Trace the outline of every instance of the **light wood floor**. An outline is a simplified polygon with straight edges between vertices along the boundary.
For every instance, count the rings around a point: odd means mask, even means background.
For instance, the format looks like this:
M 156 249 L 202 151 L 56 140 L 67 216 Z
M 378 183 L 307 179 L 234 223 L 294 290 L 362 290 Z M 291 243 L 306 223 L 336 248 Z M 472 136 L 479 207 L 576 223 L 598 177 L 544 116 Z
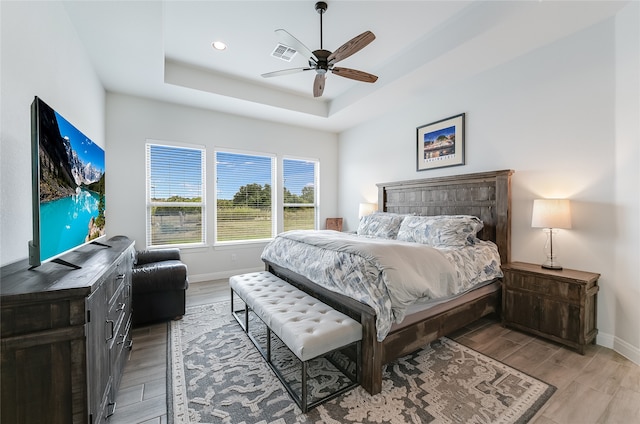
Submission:
M 555 386 L 559 389 L 530 422 L 534 424 L 579 424 L 640 423 L 640 367 L 610 349 L 590 344 L 584 356 L 551 342 L 515 331 L 503 328 L 495 318 L 481 320 L 451 336 L 459 342 Z M 133 329 L 133 348 L 118 392 L 116 413 L 110 419 L 109 424 L 167 424 L 166 391 L 166 361 L 167 323 L 162 323 Z M 210 282 L 192 283 L 187 292 L 187 307 L 229 299 L 229 289 L 226 279 Z

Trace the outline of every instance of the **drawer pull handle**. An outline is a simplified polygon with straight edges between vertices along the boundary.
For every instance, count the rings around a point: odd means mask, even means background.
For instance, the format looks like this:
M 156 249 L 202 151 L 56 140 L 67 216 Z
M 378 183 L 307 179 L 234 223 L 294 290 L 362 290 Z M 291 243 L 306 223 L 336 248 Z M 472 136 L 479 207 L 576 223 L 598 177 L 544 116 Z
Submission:
M 110 417 L 115 413 L 116 407 L 116 402 L 109 402 L 108 405 L 106 417 Z
M 112 340 L 114 337 L 115 322 L 112 320 L 107 320 L 106 323 L 110 325 L 110 336 L 105 340 L 107 341 Z
M 116 342 L 119 345 L 124 344 L 126 335 L 125 334 L 121 334 L 120 333 L 119 338 L 121 338 L 121 340 Z

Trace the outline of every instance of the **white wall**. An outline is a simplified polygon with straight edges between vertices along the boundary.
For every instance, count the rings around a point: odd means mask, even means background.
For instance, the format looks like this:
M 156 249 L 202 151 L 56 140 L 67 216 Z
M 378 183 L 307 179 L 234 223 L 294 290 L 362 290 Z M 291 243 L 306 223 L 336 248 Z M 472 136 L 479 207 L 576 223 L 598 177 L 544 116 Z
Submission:
M 615 247 L 612 251 L 614 275 L 608 294 L 606 307 L 609 314 L 607 318 L 614 324 L 614 330 L 610 334 L 613 339 L 607 342 L 624 355 L 630 357 L 637 353 L 640 343 L 640 158 L 640 3 L 634 2 L 616 16 L 615 73 L 616 78 L 615 159 L 615 189 L 614 216 L 616 224 L 615 231 Z
M 616 17 L 503 65 L 451 86 L 416 94 L 414 103 L 407 104 L 388 115 L 341 133 L 339 140 L 340 174 L 339 211 L 348 229 L 357 228 L 358 201 L 377 201 L 377 182 L 431 177 L 503 169 L 514 169 L 512 207 L 512 260 L 542 263 L 543 232 L 530 226 L 533 199 L 541 197 L 566 197 L 572 200 L 573 229 L 561 231 L 558 238 L 560 262 L 566 267 L 601 273 L 598 311 L 599 343 L 613 348 L 640 364 L 640 294 L 638 208 L 638 124 L 640 91 L 638 87 L 638 2 L 633 2 Z M 416 171 L 416 126 L 466 112 L 466 165 L 421 172 Z
M 207 204 L 211 206 L 214 198 L 213 171 L 213 152 L 215 147 L 229 148 L 254 152 L 262 152 L 320 160 L 320 203 L 321 207 L 320 228 L 324 227 L 325 218 L 337 215 L 337 136 L 331 133 L 295 127 L 193 108 L 164 103 L 118 94 L 108 93 L 107 98 L 107 138 L 108 142 L 107 161 L 108 168 L 106 185 L 108 234 L 124 234 L 136 240 L 137 249 L 145 249 L 145 218 L 146 214 L 145 191 L 145 143 L 150 139 L 181 143 L 204 145 L 207 150 L 206 162 L 207 180 L 206 192 Z M 254 243 L 247 245 L 232 247 L 182 248 L 182 257 L 189 269 L 190 281 L 196 281 L 227 277 L 236 273 L 264 269 L 260 256 L 265 243 Z M 213 208 L 209 207 L 207 211 L 207 237 L 210 245 L 214 239 Z
M 1 1 L 0 6 L 1 67 L 0 72 L 0 205 L 0 266 L 15 262 L 28 256 L 28 241 L 32 239 L 30 108 L 34 96 L 38 96 L 99 145 L 105 148 L 104 127 L 105 93 L 62 5 L 57 2 L 9 2 Z

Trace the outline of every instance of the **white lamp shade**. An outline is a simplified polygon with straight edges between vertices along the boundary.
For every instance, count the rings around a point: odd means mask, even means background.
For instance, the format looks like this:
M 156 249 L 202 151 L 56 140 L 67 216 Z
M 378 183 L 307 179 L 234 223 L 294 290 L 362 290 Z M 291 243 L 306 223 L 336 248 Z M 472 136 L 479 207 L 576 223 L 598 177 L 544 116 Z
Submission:
M 531 227 L 542 228 L 554 228 L 571 229 L 571 220 L 570 201 L 567 199 L 535 199 L 533 205 L 532 220 Z
M 374 212 L 377 210 L 377 204 L 373 203 L 360 203 L 359 206 L 359 210 L 358 214 L 359 218 L 361 218 Z

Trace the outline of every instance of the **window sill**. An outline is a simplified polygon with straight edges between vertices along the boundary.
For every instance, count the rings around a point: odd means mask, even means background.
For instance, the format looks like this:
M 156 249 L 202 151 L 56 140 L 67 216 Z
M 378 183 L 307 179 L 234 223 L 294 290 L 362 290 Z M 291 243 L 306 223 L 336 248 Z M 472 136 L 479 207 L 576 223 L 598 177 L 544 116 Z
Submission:
M 209 247 L 204 243 L 194 243 L 192 244 L 172 244 L 152 246 L 147 246 L 146 249 L 149 250 L 156 250 L 170 248 L 178 248 L 182 250 L 201 249 Z
M 212 247 L 216 250 L 222 250 L 244 248 L 248 248 L 263 247 L 267 245 L 272 239 L 259 239 L 261 240 L 240 241 L 218 242 L 213 244 Z

